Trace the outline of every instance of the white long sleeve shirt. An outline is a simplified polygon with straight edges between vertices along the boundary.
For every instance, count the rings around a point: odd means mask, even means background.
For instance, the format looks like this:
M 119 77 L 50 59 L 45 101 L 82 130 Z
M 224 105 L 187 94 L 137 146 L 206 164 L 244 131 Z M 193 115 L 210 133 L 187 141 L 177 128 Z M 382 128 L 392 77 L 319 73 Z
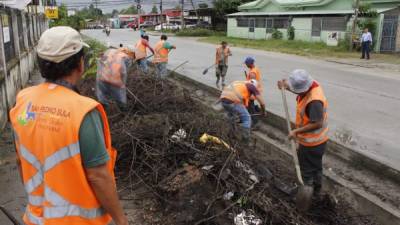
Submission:
M 362 42 L 366 42 L 370 41 L 372 44 L 372 36 L 370 32 L 366 32 L 368 33 L 363 33 L 361 39 Z

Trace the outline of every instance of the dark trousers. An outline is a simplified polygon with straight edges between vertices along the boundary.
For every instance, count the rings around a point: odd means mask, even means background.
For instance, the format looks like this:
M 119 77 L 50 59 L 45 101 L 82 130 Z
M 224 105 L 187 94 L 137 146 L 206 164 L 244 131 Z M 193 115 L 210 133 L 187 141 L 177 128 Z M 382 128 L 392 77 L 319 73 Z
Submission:
M 298 157 L 302 175 L 303 180 L 305 185 L 313 186 L 316 193 L 320 192 L 322 185 L 322 181 L 323 171 L 322 160 L 325 150 L 326 146 L 326 142 L 321 145 L 310 147 L 299 145 L 298 153 Z
M 257 124 L 258 122 L 258 115 L 254 115 L 256 114 L 259 114 L 261 110 L 260 109 L 258 105 L 255 105 L 255 101 L 254 100 L 250 100 L 248 105 L 247 109 L 250 115 L 251 115 L 252 123 L 253 126 Z
M 370 43 L 371 45 L 370 41 L 366 42 L 362 42 L 362 57 L 360 57 L 364 59 L 366 55 L 367 59 L 371 58 L 370 57 Z

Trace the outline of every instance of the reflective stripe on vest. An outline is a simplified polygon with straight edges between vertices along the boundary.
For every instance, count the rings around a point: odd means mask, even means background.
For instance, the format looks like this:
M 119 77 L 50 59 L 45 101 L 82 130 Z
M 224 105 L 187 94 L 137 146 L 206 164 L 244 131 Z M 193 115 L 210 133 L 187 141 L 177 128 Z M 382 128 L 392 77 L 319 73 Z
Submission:
M 46 158 L 43 166 L 40 162 L 28 149 L 21 144 L 19 145 L 20 155 L 23 158 L 39 171 L 29 180 L 25 184 L 25 188 L 28 194 L 29 204 L 39 206 L 45 201 L 49 201 L 52 205 L 51 207 L 43 206 L 44 213 L 42 218 L 32 215 L 28 209 L 26 214 L 31 222 L 35 224 L 43 224 L 42 219 L 61 218 L 67 216 L 79 216 L 88 219 L 92 219 L 104 215 L 105 211 L 101 208 L 86 209 L 71 203 L 45 185 L 44 188 L 44 197 L 31 195 L 32 192 L 43 183 L 45 173 L 65 160 L 71 158 L 80 153 L 79 144 L 75 143 L 62 148 Z
M 168 49 L 164 48 L 164 45 L 165 41 L 159 41 L 156 45 L 154 49 L 155 53 L 154 54 L 154 58 L 153 62 L 155 63 L 168 62 L 168 53 L 169 53 Z
M 321 128 L 304 133 L 298 134 L 297 137 L 299 143 L 305 146 L 316 146 L 321 144 L 325 142 L 329 139 L 328 136 L 327 110 L 328 104 L 321 87 L 320 86 L 314 88 L 302 99 L 297 104 L 296 123 L 296 127 L 303 127 L 309 124 L 309 118 L 307 117 L 306 110 L 308 104 L 312 101 L 321 101 L 323 105 L 323 123 Z

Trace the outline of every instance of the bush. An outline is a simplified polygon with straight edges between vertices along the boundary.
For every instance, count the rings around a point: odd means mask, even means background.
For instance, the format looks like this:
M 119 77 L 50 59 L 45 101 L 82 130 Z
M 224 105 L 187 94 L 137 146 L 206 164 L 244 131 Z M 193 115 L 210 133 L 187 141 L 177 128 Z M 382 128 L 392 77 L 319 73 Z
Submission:
M 288 40 L 294 40 L 295 38 L 295 28 L 292 26 L 290 26 L 287 31 Z
M 194 29 L 184 29 L 176 32 L 176 35 L 179 36 L 190 36 L 197 37 L 219 35 L 219 36 L 226 35 L 224 32 L 217 32 L 212 30 L 201 28 L 198 28 Z
M 100 55 L 102 53 L 107 49 L 105 45 L 93 39 L 89 38 L 84 38 L 86 43 L 90 46 L 89 52 L 86 53 L 85 62 L 85 72 L 83 76 L 86 77 L 96 76 L 97 70 L 97 59 Z
M 272 33 L 272 38 L 275 39 L 279 39 L 279 40 L 283 38 L 283 33 L 280 31 L 276 29 L 274 29 Z

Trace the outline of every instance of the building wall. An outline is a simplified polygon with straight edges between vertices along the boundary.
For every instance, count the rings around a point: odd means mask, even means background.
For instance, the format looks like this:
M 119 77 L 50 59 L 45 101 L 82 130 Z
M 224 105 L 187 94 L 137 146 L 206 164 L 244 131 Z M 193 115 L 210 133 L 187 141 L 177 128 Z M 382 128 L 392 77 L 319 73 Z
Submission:
M 292 22 L 292 26 L 295 28 L 295 40 L 297 40 L 310 41 L 311 39 L 312 18 L 293 18 Z
M 36 57 L 36 45 L 41 33 L 48 27 L 47 21 L 42 14 L 31 14 L 17 10 L 12 10 L 6 8 L 0 11 L 0 15 L 11 15 L 12 22 L 8 23 L 12 26 L 13 36 L 11 42 L 14 47 L 15 56 L 6 58 L 5 52 L 6 51 L 3 35 L 3 24 L 0 17 L 0 130 L 3 129 L 7 121 L 7 114 L 9 110 L 15 103 L 17 93 L 26 85 L 29 80 L 30 73 L 34 70 Z M 24 13 L 22 27 L 14 22 L 15 16 L 22 13 Z M 20 36 L 24 38 L 23 42 L 20 42 L 25 46 L 20 46 L 19 38 Z M 32 18 L 28 20 L 27 18 Z

